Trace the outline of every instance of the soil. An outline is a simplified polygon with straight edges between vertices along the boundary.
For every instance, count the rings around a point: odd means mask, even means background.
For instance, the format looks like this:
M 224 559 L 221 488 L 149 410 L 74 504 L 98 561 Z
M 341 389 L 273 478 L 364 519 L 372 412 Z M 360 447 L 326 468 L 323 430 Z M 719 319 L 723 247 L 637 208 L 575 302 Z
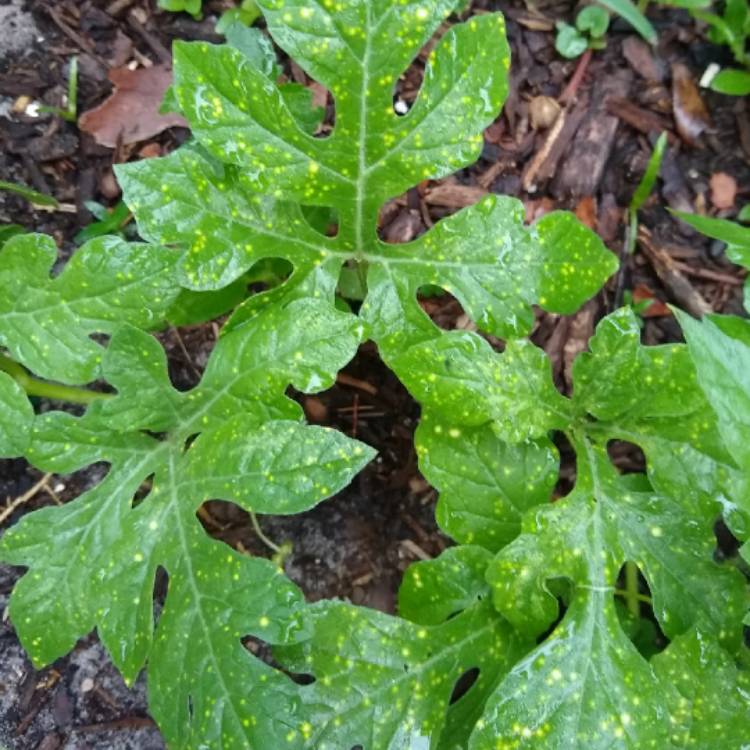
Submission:
M 702 115 L 691 88 L 711 61 L 725 62 L 725 52 L 707 43 L 686 12 L 659 8 L 649 14 L 660 35 L 657 49 L 648 49 L 621 20 L 612 22 L 607 47 L 583 61 L 564 61 L 554 50 L 554 20 L 573 18 L 571 3 L 541 2 L 533 14 L 520 2 L 477 2 L 471 4 L 471 13 L 500 8 L 505 12 L 513 55 L 510 94 L 502 116 L 485 133 L 485 150 L 477 164 L 440 183 L 424 183 L 384 207 L 380 231 L 389 242 L 406 241 L 487 191 L 515 195 L 524 201 L 530 219 L 554 208 L 571 208 L 621 255 L 624 268 L 599 296 L 570 318 L 539 313 L 533 339 L 551 355 L 559 388 L 569 390 L 571 361 L 584 347 L 598 319 L 626 301 L 653 301 L 644 314 L 643 338 L 649 344 L 679 340 L 679 331 L 665 304 L 674 302 L 689 310 L 740 313 L 744 273 L 726 260 L 722 244 L 703 239 L 671 217 L 666 208 L 702 211 L 731 218 L 750 197 L 750 122 L 746 101 L 699 91 L 709 119 Z M 34 114 L 33 102 L 63 107 L 70 57 L 79 57 L 79 113 L 92 109 L 111 93 L 107 71 L 137 61 L 140 66 L 163 63 L 174 38 L 218 40 L 213 30 L 222 1 L 207 2 L 203 20 L 156 11 L 155 0 L 0 0 L 0 179 L 22 183 L 55 196 L 65 211 L 39 211 L 11 193 L 0 193 L 0 220 L 54 235 L 64 260 L 75 247 L 74 236 L 93 221 L 89 200 L 112 208 L 120 198 L 112 169 L 114 163 L 168 153 L 188 137 L 186 130 L 174 127 L 141 142 L 106 147 L 56 114 Z M 420 410 L 369 345 L 364 345 L 332 390 L 313 396 L 297 395 L 311 421 L 333 426 L 376 447 L 380 456 L 344 492 L 312 511 L 292 518 L 266 517 L 260 520 L 267 537 L 293 544 L 285 569 L 311 600 L 336 596 L 392 613 L 402 570 L 415 559 L 433 557 L 451 543 L 437 529 L 433 517 L 435 493 L 419 474 L 411 440 Z M 73 653 L 39 672 L 31 668 L 6 615 L 0 622 L 0 749 L 21 750 L 160 748 L 163 744 L 147 712 L 144 680 L 127 690 L 94 634 L 81 641 Z M 172 379 L 179 388 L 194 385 L 217 335 L 215 324 L 162 332 L 160 337 L 169 355 Z M 657 188 L 640 213 L 641 229 L 635 254 L 623 253 L 627 207 L 660 130 L 669 132 L 670 144 Z M 267 556 L 245 513 L 228 503 L 207 503 L 201 517 L 208 532 L 237 548 Z M 7 520 L 8 525 L 41 505 L 71 500 L 98 479 L 100 467 L 68 477 L 55 477 Z M 40 474 L 21 461 L 0 461 L 0 500 L 18 498 L 39 480 Z M 456 300 L 443 296 L 424 299 L 425 309 L 445 328 L 472 326 Z M 396 95 L 408 106 L 417 94 L 423 66 L 420 58 L 404 77 Z M 0 613 L 22 570 L 0 566 Z M 628 471 L 642 466 L 642 458 L 626 445 L 617 447 L 615 458 Z M 565 98 L 565 119 L 556 140 L 544 119 Z M 310 85 L 302 70 L 286 61 L 287 76 Z M 563 468 L 561 484 L 570 479 L 570 467 Z

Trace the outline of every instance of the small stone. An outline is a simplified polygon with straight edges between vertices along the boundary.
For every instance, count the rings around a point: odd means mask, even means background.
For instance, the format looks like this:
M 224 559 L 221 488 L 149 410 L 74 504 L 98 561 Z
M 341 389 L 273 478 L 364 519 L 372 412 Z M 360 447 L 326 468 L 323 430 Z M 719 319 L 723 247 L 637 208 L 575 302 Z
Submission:
M 532 127 L 535 129 L 546 129 L 552 126 L 558 117 L 561 108 L 559 104 L 554 98 L 547 96 L 537 96 L 532 99 L 529 104 L 529 110 Z

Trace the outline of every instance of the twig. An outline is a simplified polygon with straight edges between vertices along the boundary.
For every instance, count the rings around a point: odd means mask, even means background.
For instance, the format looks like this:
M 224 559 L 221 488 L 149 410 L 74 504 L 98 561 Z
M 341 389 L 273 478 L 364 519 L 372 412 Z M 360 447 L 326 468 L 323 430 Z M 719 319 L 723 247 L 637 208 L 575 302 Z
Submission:
M 352 425 L 351 438 L 357 438 L 357 433 L 359 421 L 359 394 L 355 392 L 353 399 L 352 421 Z
M 135 32 L 139 34 L 144 41 L 159 59 L 163 63 L 167 65 L 171 65 L 172 57 L 168 49 L 152 34 L 143 26 L 137 18 L 132 10 L 128 13 L 127 20 L 128 24 Z
M 47 483 L 52 476 L 52 473 L 47 473 L 35 484 L 26 492 L 8 504 L 0 513 L 0 525 L 4 523 L 20 506 L 29 501 L 42 489 L 46 487 Z
M 400 542 L 401 546 L 407 550 L 416 558 L 424 561 L 428 561 L 434 559 L 429 554 L 411 539 L 405 539 Z
M 194 364 L 177 328 L 174 327 L 171 329 L 177 341 L 182 354 L 186 362 L 196 377 L 200 378 L 201 374 Z
M 105 12 L 111 16 L 116 16 L 134 4 L 135 0 L 115 0 L 106 7 Z
M 589 47 L 579 59 L 575 70 L 570 80 L 560 96 L 558 100 L 561 104 L 565 104 L 574 99 L 576 94 L 585 74 L 592 56 L 592 51 Z
M 367 382 L 343 373 L 339 373 L 336 379 L 339 384 L 353 387 L 373 395 L 377 395 L 378 391 L 377 387 Z
M 228 527 L 219 523 L 211 514 L 204 503 L 198 509 L 197 514 L 201 520 L 216 531 L 223 531 Z
M 134 717 L 136 716 L 95 724 L 81 725 L 73 727 L 73 732 L 78 733 L 94 733 L 129 729 L 152 728 L 156 726 L 155 722 L 148 717 Z
M 665 287 L 670 291 L 673 297 L 686 311 L 698 318 L 713 311 L 712 308 L 699 292 L 692 285 L 677 267 L 674 261 L 664 249 L 656 246 L 652 240 L 651 234 L 645 227 L 641 226 L 638 232 L 638 243 Z
M 716 271 L 710 269 L 690 266 L 690 265 L 673 259 L 674 267 L 686 275 L 735 286 L 740 286 L 744 285 L 746 278 L 746 274 L 741 271 L 735 276 Z
M 541 149 L 537 152 L 525 172 L 522 178 L 522 186 L 525 191 L 532 192 L 536 189 L 534 182 L 537 174 L 547 159 L 567 120 L 567 110 L 562 108 L 553 125 L 549 131 Z
M 79 34 L 71 28 L 67 24 L 61 17 L 56 9 L 48 6 L 46 9 L 50 17 L 55 24 L 61 31 L 79 46 L 79 48 L 89 53 L 95 59 L 106 69 L 108 68 L 106 61 L 98 55 L 92 43 L 85 39 Z

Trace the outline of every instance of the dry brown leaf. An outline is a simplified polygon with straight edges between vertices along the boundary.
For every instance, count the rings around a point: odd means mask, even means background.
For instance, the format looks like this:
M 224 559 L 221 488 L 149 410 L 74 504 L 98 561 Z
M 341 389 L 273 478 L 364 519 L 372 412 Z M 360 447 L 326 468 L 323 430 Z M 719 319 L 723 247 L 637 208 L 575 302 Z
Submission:
M 527 223 L 532 223 L 551 211 L 555 210 L 556 204 L 549 197 L 545 196 L 537 199 L 529 198 L 524 200 L 524 205 Z
M 737 190 L 737 181 L 731 176 L 722 172 L 717 172 L 710 177 L 711 201 L 715 208 L 722 210 L 734 207 Z
M 312 106 L 324 108 L 327 106 L 328 96 L 328 90 L 323 86 L 317 82 L 312 81 L 308 86 L 312 93 Z
M 586 196 L 579 201 L 575 208 L 575 214 L 579 221 L 589 228 L 595 230 L 597 223 L 597 208 L 595 200 L 592 196 Z
M 79 120 L 80 129 L 92 135 L 99 144 L 112 148 L 120 141 L 126 145 L 149 139 L 171 127 L 188 127 L 187 120 L 174 113 L 163 115 L 158 111 L 165 92 L 173 80 L 171 68 L 155 65 L 151 67 L 134 70 L 119 68 L 110 70 L 108 76 L 115 88 L 110 97 L 97 107 L 84 113 Z
M 671 312 L 668 306 L 662 301 L 657 298 L 652 290 L 646 284 L 638 284 L 633 288 L 632 297 L 634 303 L 638 303 L 648 301 L 651 303 L 641 314 L 643 318 L 671 316 Z
M 688 68 L 683 63 L 674 63 L 672 67 L 672 86 L 673 112 L 678 132 L 685 141 L 692 145 L 696 145 L 697 140 L 701 133 L 710 127 L 711 123 L 709 115 L 698 89 Z
M 632 68 L 643 78 L 648 81 L 664 81 L 664 76 L 663 65 L 656 58 L 652 47 L 640 38 L 635 36 L 630 36 L 624 40 L 622 48 L 624 56 Z

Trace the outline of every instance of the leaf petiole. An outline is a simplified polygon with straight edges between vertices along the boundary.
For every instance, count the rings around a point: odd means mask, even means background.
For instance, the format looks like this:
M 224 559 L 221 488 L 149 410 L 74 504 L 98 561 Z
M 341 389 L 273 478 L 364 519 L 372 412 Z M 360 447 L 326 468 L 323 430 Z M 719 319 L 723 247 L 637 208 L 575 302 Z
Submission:
M 624 592 L 624 597 L 628 610 L 638 619 L 641 614 L 640 609 L 641 595 L 639 591 L 638 568 L 635 563 L 629 561 L 625 563 L 625 580 L 626 588 Z M 651 601 L 646 597 L 649 603 Z
M 0 354 L 0 370 L 10 374 L 29 396 L 34 396 L 72 403 L 89 404 L 97 400 L 111 398 L 111 394 L 103 393 L 47 381 L 31 376 L 23 366 L 6 356 Z

